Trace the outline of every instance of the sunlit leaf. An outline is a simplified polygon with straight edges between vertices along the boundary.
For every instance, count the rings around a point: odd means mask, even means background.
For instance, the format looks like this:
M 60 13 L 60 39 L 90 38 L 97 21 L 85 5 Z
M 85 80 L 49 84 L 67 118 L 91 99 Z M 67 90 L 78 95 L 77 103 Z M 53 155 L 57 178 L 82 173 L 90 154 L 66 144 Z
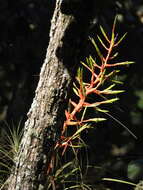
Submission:
M 80 89 L 83 97 L 84 95 L 85 97 L 86 93 L 85 84 L 81 81 L 80 85 Z
M 118 52 L 116 52 L 111 58 L 110 56 L 110 60 L 113 59 L 118 56 Z
M 88 104 L 85 103 L 85 107 L 96 107 L 102 104 L 106 104 L 110 103 L 108 104 L 113 103 L 118 100 L 120 99 L 118 98 L 111 98 L 113 99 L 109 99 L 104 101 L 94 103 Z
M 126 62 L 121 62 L 113 64 L 106 64 L 106 67 L 112 67 L 125 65 L 134 64 L 136 62 L 128 61 L 124 61 Z
M 116 15 L 114 20 L 112 30 L 112 34 L 116 33 L 115 32 L 115 28 L 117 21 L 117 17 L 119 16 Z
M 83 69 L 79 67 L 77 71 L 77 76 L 80 81 L 82 80 L 83 74 Z
M 96 111 L 103 112 L 101 113 L 105 113 L 110 112 L 108 110 L 97 108 L 99 107 L 96 107 Z
M 83 121 L 84 122 L 97 122 L 95 123 L 99 122 L 107 120 L 104 118 L 91 118 Z
M 124 62 L 117 63 L 114 65 L 125 65 L 134 64 L 136 62 L 130 61 L 126 61 Z
M 102 92 L 102 94 L 111 94 L 109 95 L 113 94 L 117 94 L 125 92 L 124 90 L 105 90 L 100 92 Z
M 100 26 L 100 29 L 102 33 L 106 40 L 110 43 L 110 41 L 106 34 L 106 33 L 103 28 L 104 27 Z
M 92 67 L 88 67 L 85 63 L 81 61 L 81 64 L 90 71 L 92 71 Z
M 99 56 L 101 60 L 103 60 L 103 56 L 98 47 L 97 44 L 96 44 L 94 39 L 92 38 L 90 38 L 90 39 L 96 50 L 98 55 Z
M 73 88 L 74 93 L 78 96 L 79 96 L 79 93 L 77 89 L 75 88 Z
M 123 82 L 122 81 L 114 80 L 110 80 L 113 82 L 117 84 L 123 84 Z
M 104 91 L 112 89 L 115 85 L 116 84 L 114 84 L 110 85 L 108 88 L 107 87 Z M 103 91 L 102 90 L 102 92 L 103 92 Z
M 100 42 L 105 49 L 108 50 L 108 49 L 98 34 L 97 37 Z
M 116 46 L 118 46 L 126 36 L 127 34 L 126 32 L 118 41 L 115 45 Z
M 88 124 L 86 124 L 82 126 L 72 135 L 71 139 L 73 139 L 77 138 L 77 137 L 80 133 L 86 129 L 88 129 L 92 127 Z

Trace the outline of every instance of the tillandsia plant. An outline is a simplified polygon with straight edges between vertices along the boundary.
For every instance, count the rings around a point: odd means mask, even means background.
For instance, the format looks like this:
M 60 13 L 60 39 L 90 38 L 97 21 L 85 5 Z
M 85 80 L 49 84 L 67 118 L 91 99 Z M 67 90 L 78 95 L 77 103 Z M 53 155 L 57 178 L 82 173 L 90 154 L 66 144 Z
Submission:
M 7 179 L 11 172 L 12 167 L 16 166 L 15 165 L 15 161 L 14 159 L 18 153 L 19 147 L 23 133 L 23 130 L 21 130 L 21 120 L 18 125 L 18 126 L 13 125 L 11 128 L 7 123 L 5 123 L 8 130 L 4 130 L 3 133 L 4 138 L 3 138 L 1 143 L 0 144 L 0 190 L 4 188 L 7 182 Z
M 95 60 L 92 56 L 86 57 L 86 62 L 82 62 L 77 72 L 77 75 L 73 84 L 74 100 L 72 99 L 69 100 L 69 105 L 68 110 L 65 111 L 65 121 L 63 125 L 61 135 L 55 146 L 55 150 L 56 154 L 62 154 L 62 156 L 67 152 L 67 148 L 71 147 L 75 156 L 77 167 L 75 168 L 76 163 L 71 171 L 78 172 L 80 173 L 80 179 L 82 179 L 82 174 L 80 166 L 78 166 L 79 161 L 78 160 L 77 155 L 80 148 L 85 145 L 80 135 L 85 131 L 95 126 L 93 123 L 96 123 L 107 120 L 105 117 L 97 117 L 95 113 L 100 112 L 112 117 L 109 113 L 108 105 L 113 103 L 120 99 L 116 95 L 125 91 L 116 88 L 117 84 L 120 84 L 121 82 L 115 79 L 119 71 L 119 66 L 123 66 L 128 65 L 134 63 L 130 61 L 119 62 L 115 62 L 115 58 L 119 55 L 115 50 L 125 37 L 126 35 L 125 33 L 120 39 L 116 38 L 119 36 L 115 32 L 117 17 L 115 17 L 111 33 L 111 38 L 107 35 L 102 26 L 100 26 L 100 29 L 102 36 L 97 35 L 98 44 L 92 37 L 90 40 L 93 45 L 95 49 L 97 54 L 97 58 Z M 56 156 L 52 156 L 51 162 L 48 167 L 48 174 L 50 174 L 50 170 L 55 171 L 55 176 L 59 177 L 58 176 L 53 164 Z M 125 126 L 119 121 L 116 118 L 115 120 L 128 130 L 128 132 L 136 138 L 136 136 Z M 63 171 L 63 166 L 59 170 L 61 175 Z M 83 189 L 90 189 L 88 188 L 82 188 L 83 183 L 82 181 L 80 188 Z M 54 179 L 52 185 L 55 189 L 55 184 Z M 88 78 L 84 76 L 85 73 L 88 74 Z M 79 186 L 79 180 L 75 185 Z M 52 174 L 52 180 L 54 178 Z
M 119 39 L 117 37 L 119 36 L 115 33 L 115 29 L 117 18 L 116 16 L 113 25 L 111 34 L 111 38 L 107 35 L 102 26 L 100 26 L 102 37 L 97 35 L 98 42 L 101 44 L 99 46 L 92 37 L 90 39 L 97 53 L 98 58 L 95 60 L 91 55 L 86 59 L 86 63 L 82 62 L 78 70 L 75 83 L 73 85 L 73 91 L 76 96 L 76 101 L 69 99 L 69 109 L 65 111 L 66 120 L 65 120 L 60 141 L 55 147 L 64 147 L 62 155 L 68 146 L 73 146 L 73 141 L 78 138 L 80 139 L 80 133 L 86 129 L 91 127 L 93 122 L 100 122 L 106 120 L 106 118 L 94 117 L 92 118 L 87 116 L 88 109 L 92 109 L 93 112 L 97 111 L 106 113 L 110 111 L 107 109 L 102 109 L 103 105 L 107 105 L 116 102 L 120 98 L 116 98 L 117 94 L 124 92 L 124 90 L 119 90 L 115 89 L 116 85 L 121 82 L 114 79 L 120 70 L 118 66 L 122 66 L 134 63 L 130 61 L 118 62 L 113 62 L 118 55 L 118 54 L 115 50 L 117 47 L 125 37 L 126 33 Z M 66 135 L 69 128 L 71 129 L 72 125 L 75 129 L 73 134 L 67 137 Z M 85 69 L 87 70 L 89 76 L 88 79 L 84 77 Z M 122 125 L 124 127 L 135 137 L 135 136 L 129 129 Z

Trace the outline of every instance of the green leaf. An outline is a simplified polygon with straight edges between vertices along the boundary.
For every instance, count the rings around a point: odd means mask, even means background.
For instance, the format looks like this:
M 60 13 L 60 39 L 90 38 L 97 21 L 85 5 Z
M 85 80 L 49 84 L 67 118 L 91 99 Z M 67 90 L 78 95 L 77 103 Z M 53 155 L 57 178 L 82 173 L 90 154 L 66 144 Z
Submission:
M 106 100 L 103 102 L 107 104 L 110 103 L 114 103 L 114 102 L 119 100 L 119 98 L 111 98 L 113 99 Z
M 64 170 L 65 169 L 71 165 L 73 164 L 72 160 L 71 162 L 69 162 L 64 165 L 59 169 L 56 171 L 55 177 L 58 177 Z
M 104 118 L 91 118 L 87 120 L 84 121 L 87 122 L 97 122 L 95 123 L 107 120 Z
M 116 32 L 115 31 L 115 27 L 117 22 L 117 18 L 118 16 L 116 14 L 113 24 L 112 33 Z
M 89 62 L 91 65 L 91 67 L 95 67 L 95 66 L 99 68 L 100 66 L 99 67 L 95 61 L 92 56 L 89 56 Z
M 117 76 L 115 75 L 121 71 L 119 70 L 115 70 L 106 75 L 106 78 L 112 77 Z
M 115 45 L 116 46 L 118 46 L 126 36 L 127 34 L 126 32 L 118 41 Z
M 107 35 L 106 34 L 106 33 L 103 28 L 104 27 L 100 26 L 100 29 L 103 35 L 108 42 L 110 42 L 110 40 L 109 40 Z
M 91 57 L 93 56 L 89 56 L 89 65 L 93 72 L 94 70 L 94 66 L 95 62 L 93 58 Z
M 101 92 L 104 94 L 117 94 L 125 92 L 125 90 L 105 90 Z
M 87 68 L 90 72 L 92 68 L 87 66 L 84 62 L 81 61 L 80 63 L 86 68 Z
M 114 84 L 110 85 L 108 88 L 107 87 L 104 91 L 112 89 L 115 85 L 116 84 Z
M 111 39 L 111 43 L 110 47 L 112 45 L 113 46 L 115 42 L 115 28 L 117 20 L 117 15 L 114 20 L 112 30 Z
M 96 106 L 96 111 L 103 112 L 101 113 L 106 113 L 110 111 L 102 109 L 101 109 L 97 107 Z
M 134 186 L 138 186 L 134 183 L 132 183 L 130 182 L 117 179 L 109 178 L 104 178 L 101 180 L 114 182 L 122 183 Z
M 79 169 L 80 168 L 75 168 L 70 172 L 68 173 L 63 175 L 64 179 L 68 178 L 70 176 L 75 175 L 75 171 L 76 173 Z
M 88 124 L 86 124 L 82 126 L 73 134 L 74 135 L 70 138 L 73 139 L 77 138 L 80 133 L 86 129 L 88 129 L 92 127 Z
M 106 93 L 111 94 L 117 94 L 125 92 L 125 90 L 110 90 Z
M 81 185 L 73 185 L 75 186 L 71 186 L 67 188 L 65 188 L 65 190 L 74 189 L 81 188 Z
M 98 55 L 99 56 L 101 60 L 103 60 L 103 56 L 98 47 L 97 44 L 96 44 L 94 39 L 92 38 L 90 38 L 90 39 L 96 50 Z
M 115 66 L 125 65 L 134 64 L 136 62 L 130 61 L 124 61 L 126 62 L 121 62 L 113 64 Z
M 122 81 L 112 80 L 111 81 L 117 84 L 123 84 L 123 82 Z
M 118 98 L 114 98 L 107 100 L 99 102 L 98 102 L 84 106 L 87 107 L 96 107 L 102 104 L 108 104 L 113 103 L 118 100 L 120 99 Z
M 108 49 L 98 34 L 97 37 L 100 42 L 105 49 L 108 50 Z
M 86 96 L 86 92 L 85 85 L 83 81 L 80 82 L 80 87 L 82 95 L 85 96 Z
M 111 57 L 109 58 L 112 59 L 113 59 L 118 56 L 118 52 L 117 52 Z
M 80 81 L 82 80 L 83 74 L 83 69 L 79 67 L 77 71 L 77 76 Z
M 75 88 L 73 88 L 73 92 L 78 96 L 79 96 L 79 93 L 77 89 Z

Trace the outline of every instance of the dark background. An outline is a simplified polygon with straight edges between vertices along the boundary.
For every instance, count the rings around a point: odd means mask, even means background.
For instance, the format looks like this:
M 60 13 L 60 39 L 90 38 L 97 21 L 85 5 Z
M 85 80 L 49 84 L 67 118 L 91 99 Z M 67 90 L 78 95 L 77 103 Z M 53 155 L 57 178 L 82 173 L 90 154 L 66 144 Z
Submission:
M 120 46 L 119 51 L 121 60 L 135 61 L 135 64 L 125 68 L 123 68 L 119 77 L 124 83 L 124 85 L 120 87 L 127 91 L 120 96 L 120 100 L 116 107 L 111 109 L 111 115 L 115 118 L 119 120 L 135 134 L 138 138 L 137 140 L 132 137 L 116 120 L 109 116 L 105 116 L 108 118 L 108 122 L 91 133 L 85 141 L 90 145 L 89 154 L 90 165 L 101 166 L 91 172 L 90 171 L 92 183 L 98 184 L 98 178 L 103 177 L 110 177 L 127 180 L 126 167 L 130 161 L 138 159 L 143 159 L 143 101 L 143 78 L 142 74 L 143 54 L 143 4 L 141 0 L 110 0 L 106 1 L 102 0 L 96 0 L 95 14 L 91 22 L 89 36 L 95 37 L 97 32 L 99 32 L 99 25 L 102 25 L 107 32 L 110 33 L 113 21 L 116 14 L 118 15 L 118 22 L 117 31 L 119 36 L 123 35 L 125 32 L 129 32 L 127 36 Z M 49 39 L 50 22 L 51 20 L 55 2 L 54 0 L 0 0 L 0 137 L 3 138 L 3 131 L 10 127 L 16 127 L 20 121 L 22 129 L 29 108 L 30 108 L 39 77 L 40 69 L 45 57 Z M 127 189 L 132 187 L 126 185 L 116 184 L 112 182 L 108 183 L 106 181 L 104 185 L 113 189 L 117 190 L 121 188 Z M 87 44 L 87 53 L 88 55 L 88 50 L 91 46 Z

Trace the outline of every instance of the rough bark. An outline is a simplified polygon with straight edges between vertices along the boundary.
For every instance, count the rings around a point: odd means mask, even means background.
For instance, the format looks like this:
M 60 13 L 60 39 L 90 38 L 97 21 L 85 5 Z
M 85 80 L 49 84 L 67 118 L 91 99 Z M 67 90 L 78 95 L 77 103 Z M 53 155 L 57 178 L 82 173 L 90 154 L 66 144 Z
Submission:
M 57 0 L 53 18 L 51 22 L 50 40 L 45 61 L 41 69 L 40 77 L 33 102 L 29 111 L 27 115 L 28 118 L 25 124 L 24 133 L 20 147 L 18 155 L 15 159 L 16 164 L 10 177 L 9 176 L 8 190 L 32 190 L 45 189 L 46 185 L 45 182 L 46 172 L 46 164 L 48 160 L 49 152 L 52 147 L 55 143 L 60 131 L 64 118 L 64 110 L 67 105 L 68 95 L 70 88 L 72 80 L 72 69 L 79 61 L 81 53 L 79 50 L 80 46 L 86 35 L 89 24 L 89 20 L 91 9 L 87 6 L 88 4 L 86 0 L 82 1 L 77 4 L 73 3 L 72 6 L 68 4 L 68 1 Z M 91 3 L 91 7 L 93 6 Z M 87 10 L 89 9 L 89 13 Z

